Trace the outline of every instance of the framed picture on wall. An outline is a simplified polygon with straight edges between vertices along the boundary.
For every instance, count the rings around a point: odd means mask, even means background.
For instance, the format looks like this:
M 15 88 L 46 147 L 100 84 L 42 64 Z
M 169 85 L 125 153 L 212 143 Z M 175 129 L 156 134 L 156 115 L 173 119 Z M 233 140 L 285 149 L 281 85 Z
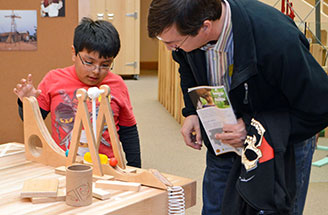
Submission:
M 40 11 L 41 17 L 65 17 L 65 0 L 41 0 L 41 6 Z
M 37 50 L 37 10 L 0 10 L 0 51 L 9 51 L 26 50 L 30 51 L 33 50 Z

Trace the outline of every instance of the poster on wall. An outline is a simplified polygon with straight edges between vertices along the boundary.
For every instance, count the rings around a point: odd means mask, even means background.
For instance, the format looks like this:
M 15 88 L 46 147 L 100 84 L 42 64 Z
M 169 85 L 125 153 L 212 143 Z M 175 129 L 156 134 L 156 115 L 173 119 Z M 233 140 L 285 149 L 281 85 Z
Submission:
M 41 6 L 40 11 L 41 17 L 65 17 L 65 0 L 41 0 Z
M 10 51 L 25 50 L 29 51 L 33 50 L 37 50 L 37 10 L 0 10 L 0 51 Z

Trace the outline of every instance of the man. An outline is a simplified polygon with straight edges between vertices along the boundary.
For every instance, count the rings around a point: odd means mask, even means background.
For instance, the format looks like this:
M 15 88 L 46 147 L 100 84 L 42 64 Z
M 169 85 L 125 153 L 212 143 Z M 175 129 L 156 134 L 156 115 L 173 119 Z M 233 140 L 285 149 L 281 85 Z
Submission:
M 207 148 L 207 164 L 203 181 L 203 215 L 221 214 L 221 206 L 223 214 L 302 214 L 307 190 L 315 139 L 313 136 L 328 124 L 328 79 L 321 67 L 310 54 L 308 41 L 295 25 L 292 20 L 277 10 L 256 0 L 153 0 L 150 6 L 148 20 L 148 33 L 151 38 L 157 37 L 171 50 L 174 60 L 180 64 L 179 70 L 185 105 L 182 111 L 186 118 L 181 130 L 185 143 L 192 148 L 200 149 L 203 141 Z M 224 125 L 222 133 L 216 134 L 216 138 L 222 142 L 237 147 L 245 146 L 241 158 L 232 153 L 227 153 L 216 157 L 201 124 L 187 92 L 189 88 L 202 85 L 224 85 L 227 90 L 238 121 L 236 125 Z
M 14 89 L 14 93 L 18 96 L 18 100 L 20 116 L 22 117 L 22 101 L 24 97 L 33 96 L 37 98 L 41 113 L 44 119 L 50 112 L 51 118 L 52 132 L 52 136 L 55 142 L 66 152 L 69 148 L 78 102 L 76 94 L 77 89 L 83 88 L 87 90 L 91 87 L 99 87 L 102 85 L 108 85 L 111 90 L 111 106 L 115 123 L 126 157 L 127 165 L 141 167 L 140 148 L 139 138 L 136 121 L 133 113 L 128 90 L 122 78 L 118 75 L 111 72 L 114 59 L 120 51 L 120 40 L 119 35 L 115 27 L 109 22 L 102 20 L 93 21 L 92 19 L 84 17 L 75 29 L 72 50 L 72 55 L 73 65 L 68 67 L 55 69 L 48 72 L 42 80 L 37 89 L 33 85 L 31 73 L 26 79 L 22 79 Z M 99 149 L 99 153 L 104 154 L 110 158 L 114 157 L 107 126 L 105 126 L 100 142 Z M 84 130 L 82 130 L 78 154 L 82 157 L 88 149 L 85 145 L 86 136 Z M 88 106 L 91 116 L 91 101 L 88 99 Z M 98 113 L 100 103 L 97 101 L 96 113 Z

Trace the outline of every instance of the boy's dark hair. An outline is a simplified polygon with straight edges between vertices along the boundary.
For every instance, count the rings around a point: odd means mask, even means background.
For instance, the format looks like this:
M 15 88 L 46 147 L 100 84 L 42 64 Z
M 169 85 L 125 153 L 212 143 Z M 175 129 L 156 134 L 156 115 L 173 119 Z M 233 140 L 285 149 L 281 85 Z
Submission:
M 175 24 L 178 31 L 181 35 L 189 35 L 193 36 L 197 35 L 205 20 L 216 20 L 220 18 L 222 10 L 221 5 L 221 0 L 153 0 L 150 5 L 148 17 L 148 36 L 153 38 L 161 34 L 166 28 L 170 27 Z
M 120 49 L 120 40 L 119 35 L 117 31 L 113 25 L 109 22 L 103 20 L 99 20 L 93 21 L 91 18 L 83 17 L 79 25 L 75 28 L 74 37 L 74 42 L 75 54 L 85 49 L 90 52 L 94 51 L 99 53 L 99 57 L 109 58 L 111 57 L 115 58 L 118 53 Z

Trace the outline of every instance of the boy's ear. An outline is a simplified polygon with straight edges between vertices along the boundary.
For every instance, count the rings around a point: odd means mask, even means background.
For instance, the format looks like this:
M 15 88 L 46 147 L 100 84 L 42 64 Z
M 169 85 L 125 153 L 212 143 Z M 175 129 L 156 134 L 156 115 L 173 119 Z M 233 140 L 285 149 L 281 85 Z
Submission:
M 72 46 L 72 61 L 75 62 L 76 58 L 75 49 L 73 44 Z

